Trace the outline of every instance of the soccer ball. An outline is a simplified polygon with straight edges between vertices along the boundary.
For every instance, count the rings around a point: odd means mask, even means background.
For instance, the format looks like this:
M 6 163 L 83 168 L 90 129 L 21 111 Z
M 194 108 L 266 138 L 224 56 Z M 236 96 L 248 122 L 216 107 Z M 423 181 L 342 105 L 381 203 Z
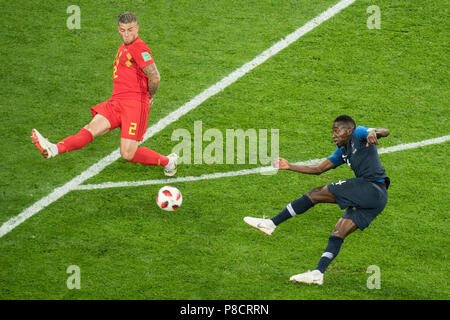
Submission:
M 159 207 L 164 210 L 169 211 L 174 211 L 180 207 L 182 203 L 182 196 L 180 191 L 176 188 L 172 186 L 163 186 L 159 191 L 156 197 L 156 202 Z

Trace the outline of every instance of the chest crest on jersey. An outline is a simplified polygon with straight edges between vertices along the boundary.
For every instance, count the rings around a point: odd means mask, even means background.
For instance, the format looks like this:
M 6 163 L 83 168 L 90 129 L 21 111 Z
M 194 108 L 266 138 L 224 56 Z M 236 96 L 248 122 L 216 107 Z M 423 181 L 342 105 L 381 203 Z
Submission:
M 132 65 L 131 58 L 132 60 L 132 57 L 130 53 L 127 53 L 126 56 L 128 59 L 125 63 L 126 66 L 129 67 Z
M 113 64 L 116 68 L 119 65 L 121 57 L 124 52 L 123 50 L 117 53 Z M 133 59 L 131 54 L 130 53 L 126 53 L 126 57 L 127 61 L 126 59 L 123 63 L 128 67 L 132 66 L 132 59 Z M 129 51 L 127 50 L 125 51 L 125 52 Z

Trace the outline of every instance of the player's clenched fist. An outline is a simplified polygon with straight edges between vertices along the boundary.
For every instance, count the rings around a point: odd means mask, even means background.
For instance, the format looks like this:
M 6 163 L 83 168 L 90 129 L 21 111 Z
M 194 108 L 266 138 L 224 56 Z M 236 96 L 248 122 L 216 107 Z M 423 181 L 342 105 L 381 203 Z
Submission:
M 372 130 L 367 136 L 367 142 L 366 147 L 367 147 L 374 144 L 379 145 L 379 142 L 378 142 L 376 130 Z
M 273 167 L 277 169 L 284 170 L 290 169 L 289 168 L 289 163 L 286 159 L 282 158 L 278 158 L 273 161 Z

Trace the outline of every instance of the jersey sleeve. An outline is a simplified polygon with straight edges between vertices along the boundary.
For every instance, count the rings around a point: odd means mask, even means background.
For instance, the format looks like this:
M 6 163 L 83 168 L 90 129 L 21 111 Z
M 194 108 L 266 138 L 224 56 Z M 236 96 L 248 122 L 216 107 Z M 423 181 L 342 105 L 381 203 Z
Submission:
M 142 42 L 137 45 L 130 48 L 129 49 L 130 52 L 132 56 L 139 68 L 143 68 L 149 65 L 154 63 L 154 60 L 152 54 L 150 50 L 146 44 Z
M 342 153 L 341 148 L 336 148 L 336 149 L 332 155 L 327 158 L 329 160 L 337 167 L 343 164 L 344 162 L 342 158 Z
M 353 133 L 353 137 L 354 136 L 361 141 L 365 141 L 366 140 L 369 133 L 369 128 L 368 128 L 364 126 L 358 126 Z

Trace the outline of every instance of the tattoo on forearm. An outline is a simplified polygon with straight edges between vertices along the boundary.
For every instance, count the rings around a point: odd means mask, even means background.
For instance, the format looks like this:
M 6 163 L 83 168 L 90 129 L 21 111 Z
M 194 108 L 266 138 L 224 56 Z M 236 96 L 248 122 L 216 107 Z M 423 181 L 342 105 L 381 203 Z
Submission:
M 150 99 L 154 99 L 153 98 L 155 95 L 159 85 L 159 81 L 155 81 L 149 78 L 148 83 L 148 90 L 150 95 Z
M 159 86 L 160 76 L 155 64 L 150 64 L 152 65 L 147 66 L 142 69 L 147 76 L 148 78 L 148 90 L 150 95 L 150 99 L 153 99 Z

